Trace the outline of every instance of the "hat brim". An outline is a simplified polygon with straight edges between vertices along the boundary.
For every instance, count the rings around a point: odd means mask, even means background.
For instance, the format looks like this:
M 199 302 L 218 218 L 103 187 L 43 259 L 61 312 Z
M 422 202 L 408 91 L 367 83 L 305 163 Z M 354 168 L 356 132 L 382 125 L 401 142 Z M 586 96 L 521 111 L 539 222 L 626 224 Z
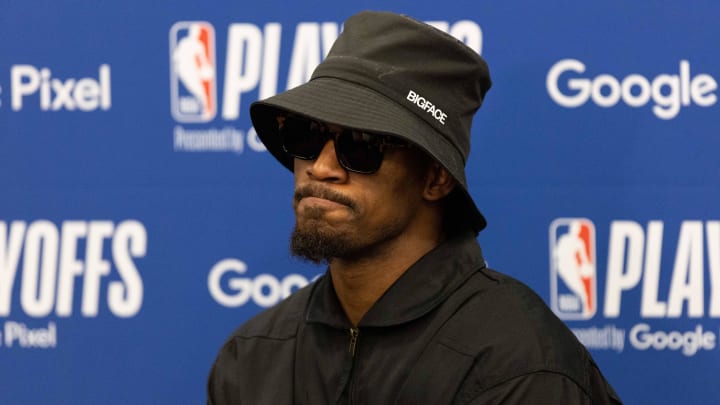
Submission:
M 455 190 L 460 192 L 467 208 L 468 220 L 476 233 L 486 227 L 486 221 L 469 194 L 464 169 L 465 163 L 460 152 L 441 134 L 416 115 L 389 98 L 367 87 L 345 80 L 328 77 L 317 78 L 297 87 L 264 100 L 254 102 L 250 109 L 251 120 L 260 139 L 275 158 L 291 171 L 293 170 L 293 158 L 284 151 L 277 130 L 275 116 L 279 109 L 333 124 L 372 132 L 392 135 L 406 140 L 414 144 L 446 168 L 457 181 L 459 186 Z

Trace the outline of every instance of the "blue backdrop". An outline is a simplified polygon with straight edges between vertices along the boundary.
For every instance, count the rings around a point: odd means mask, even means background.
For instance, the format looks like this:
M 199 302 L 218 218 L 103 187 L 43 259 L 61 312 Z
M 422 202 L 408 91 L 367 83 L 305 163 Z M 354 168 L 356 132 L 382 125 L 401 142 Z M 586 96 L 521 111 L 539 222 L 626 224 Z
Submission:
M 471 191 L 490 224 L 478 237 L 491 266 L 523 280 L 536 290 L 586 343 L 608 379 L 628 404 L 705 404 L 720 401 L 716 376 L 720 370 L 720 185 L 718 81 L 720 77 L 720 3 L 714 1 L 594 2 L 550 1 L 342 2 L 323 0 L 293 2 L 269 0 L 260 3 L 126 0 L 121 2 L 0 0 L 0 219 L 0 404 L 85 404 L 204 403 L 204 383 L 219 346 L 236 326 L 324 271 L 289 258 L 287 244 L 293 221 L 291 206 L 292 178 L 259 144 L 247 112 L 250 103 L 303 82 L 330 47 L 346 17 L 364 9 L 391 9 L 432 23 L 465 41 L 488 60 L 495 83 L 474 123 L 472 153 L 467 169 Z M 567 274 L 569 267 L 583 272 L 581 289 Z

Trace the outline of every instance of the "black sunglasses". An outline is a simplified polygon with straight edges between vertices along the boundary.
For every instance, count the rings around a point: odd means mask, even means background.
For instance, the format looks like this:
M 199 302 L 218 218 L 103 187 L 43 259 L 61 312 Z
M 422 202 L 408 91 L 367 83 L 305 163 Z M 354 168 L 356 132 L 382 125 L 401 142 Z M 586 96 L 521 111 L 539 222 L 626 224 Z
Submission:
M 290 115 L 279 119 L 279 132 L 284 150 L 293 157 L 305 160 L 312 160 L 317 158 L 325 145 L 331 138 L 334 142 L 335 152 L 340 165 L 348 171 L 364 174 L 371 174 L 377 172 L 381 166 L 386 148 L 403 148 L 411 147 L 410 144 L 397 138 L 385 135 L 375 134 L 353 129 L 346 128 L 339 132 L 330 132 L 325 124 L 305 118 Z

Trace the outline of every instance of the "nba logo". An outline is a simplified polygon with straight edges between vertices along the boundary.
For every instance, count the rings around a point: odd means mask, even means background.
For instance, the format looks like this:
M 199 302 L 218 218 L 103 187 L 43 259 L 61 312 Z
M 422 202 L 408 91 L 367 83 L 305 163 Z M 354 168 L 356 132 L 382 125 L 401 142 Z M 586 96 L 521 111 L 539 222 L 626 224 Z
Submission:
M 595 231 L 594 224 L 589 219 L 581 218 L 558 218 L 550 224 L 551 308 L 561 318 L 569 320 L 578 320 L 589 319 L 593 317 L 597 307 L 596 276 Z
M 216 100 L 216 73 L 215 50 L 215 34 L 212 25 L 206 22 L 183 21 L 175 23 L 170 29 L 170 62 L 171 84 L 171 111 L 174 118 L 180 122 L 207 122 L 213 119 L 217 113 Z

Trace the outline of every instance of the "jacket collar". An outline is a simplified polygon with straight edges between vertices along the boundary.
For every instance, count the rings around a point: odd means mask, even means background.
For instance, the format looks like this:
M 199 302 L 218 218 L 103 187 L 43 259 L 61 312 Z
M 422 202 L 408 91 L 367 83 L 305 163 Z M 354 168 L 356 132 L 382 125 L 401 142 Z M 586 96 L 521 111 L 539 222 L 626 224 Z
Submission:
M 428 253 L 410 267 L 381 297 L 369 310 L 357 325 L 361 327 L 377 327 L 397 325 L 417 319 L 437 307 L 469 277 L 476 271 L 486 266 L 480 248 L 472 232 L 449 239 Z M 306 322 L 321 323 L 341 329 L 349 328 L 350 324 L 338 300 L 328 271 L 323 277 L 318 280 L 311 294 L 306 313 Z

